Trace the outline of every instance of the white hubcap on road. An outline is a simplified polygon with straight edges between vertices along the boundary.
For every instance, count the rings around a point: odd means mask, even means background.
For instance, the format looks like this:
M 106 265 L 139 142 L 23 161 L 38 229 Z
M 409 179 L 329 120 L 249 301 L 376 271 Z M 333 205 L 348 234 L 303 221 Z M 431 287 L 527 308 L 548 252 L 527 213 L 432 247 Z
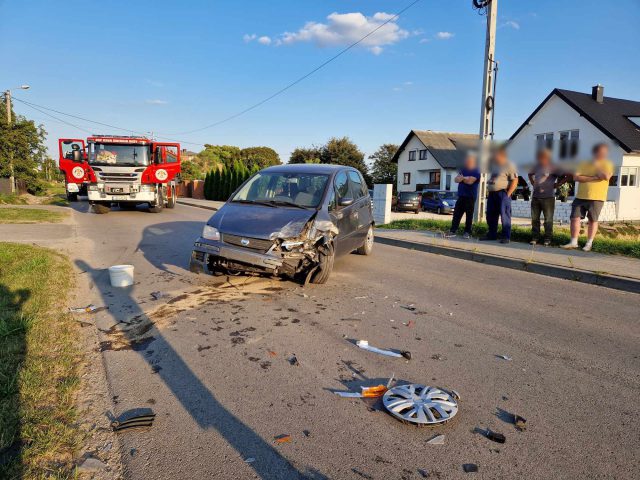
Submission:
M 392 415 L 400 420 L 421 425 L 434 425 L 446 422 L 455 416 L 458 410 L 458 404 L 451 394 L 439 388 L 415 384 L 396 386 L 388 391 L 383 395 L 383 403 L 385 407 Z

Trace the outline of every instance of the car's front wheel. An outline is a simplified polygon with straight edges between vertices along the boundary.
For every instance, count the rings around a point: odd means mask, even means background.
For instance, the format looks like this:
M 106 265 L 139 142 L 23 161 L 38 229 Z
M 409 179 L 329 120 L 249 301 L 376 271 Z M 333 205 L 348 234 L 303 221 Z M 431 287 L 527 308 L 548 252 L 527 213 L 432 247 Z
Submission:
M 321 247 L 320 246 L 318 268 L 311 279 L 311 283 L 318 284 L 325 284 L 329 278 L 333 268 L 335 258 L 335 254 L 333 244 L 328 244 Z
M 373 226 L 369 226 L 365 240 L 362 246 L 357 249 L 356 252 L 361 255 L 370 255 L 372 252 L 374 241 L 374 237 Z

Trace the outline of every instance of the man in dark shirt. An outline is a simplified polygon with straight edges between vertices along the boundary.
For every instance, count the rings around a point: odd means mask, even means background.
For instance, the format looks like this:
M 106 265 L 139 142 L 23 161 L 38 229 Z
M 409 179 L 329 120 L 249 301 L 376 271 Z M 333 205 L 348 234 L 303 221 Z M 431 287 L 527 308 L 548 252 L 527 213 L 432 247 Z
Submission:
M 528 175 L 531 184 L 533 188 L 533 193 L 531 203 L 532 233 L 532 239 L 530 243 L 533 245 L 537 244 L 540 240 L 541 212 L 544 216 L 544 245 L 547 246 L 551 244 L 553 229 L 553 224 L 555 205 L 555 189 L 563 183 L 563 177 L 552 164 L 551 152 L 546 149 L 542 149 L 537 153 L 536 160 L 536 164 Z
M 446 236 L 450 238 L 455 237 L 463 215 L 466 215 L 465 220 L 464 239 L 470 238 L 472 230 L 472 224 L 474 211 L 478 188 L 478 182 L 480 178 L 480 172 L 478 168 L 475 154 L 469 152 L 466 157 L 463 167 L 455 178 L 455 182 L 458 183 L 458 196 L 454 210 L 450 233 Z

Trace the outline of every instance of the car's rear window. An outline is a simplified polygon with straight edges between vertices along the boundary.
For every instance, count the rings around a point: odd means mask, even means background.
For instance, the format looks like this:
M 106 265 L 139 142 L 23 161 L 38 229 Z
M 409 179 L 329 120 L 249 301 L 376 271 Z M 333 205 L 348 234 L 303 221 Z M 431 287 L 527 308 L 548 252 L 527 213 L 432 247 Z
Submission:
M 418 200 L 420 196 L 420 194 L 416 192 L 400 192 L 399 195 L 399 199 L 403 201 Z

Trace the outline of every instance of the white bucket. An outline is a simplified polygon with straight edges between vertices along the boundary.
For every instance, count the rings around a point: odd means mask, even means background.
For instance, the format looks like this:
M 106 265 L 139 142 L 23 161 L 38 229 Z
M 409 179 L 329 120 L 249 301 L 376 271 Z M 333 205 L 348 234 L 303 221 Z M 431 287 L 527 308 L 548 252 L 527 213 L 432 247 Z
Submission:
M 110 282 L 113 287 L 124 287 L 133 285 L 134 279 L 134 265 L 116 265 L 109 267 Z

